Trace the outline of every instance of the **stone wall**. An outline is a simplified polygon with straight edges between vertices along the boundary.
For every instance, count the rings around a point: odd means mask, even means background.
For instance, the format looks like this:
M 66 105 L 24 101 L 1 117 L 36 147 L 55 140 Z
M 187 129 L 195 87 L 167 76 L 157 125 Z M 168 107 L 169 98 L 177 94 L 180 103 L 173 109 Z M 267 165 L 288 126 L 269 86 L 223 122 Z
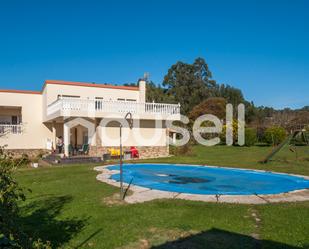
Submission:
M 163 157 L 167 157 L 169 154 L 169 147 L 167 146 L 136 146 L 137 150 L 139 151 L 140 159 L 152 158 Z M 108 153 L 109 153 L 110 149 L 119 149 L 119 147 L 93 146 L 91 146 L 89 151 L 89 155 L 92 156 L 98 156 L 102 157 L 103 154 Z M 130 146 L 125 146 L 124 145 L 123 150 L 124 151 L 130 150 Z
M 20 157 L 24 154 L 28 155 L 29 158 L 35 158 L 39 155 L 49 154 L 52 151 L 45 149 L 5 149 L 6 152 L 11 153 L 12 153 L 13 157 L 16 158 Z

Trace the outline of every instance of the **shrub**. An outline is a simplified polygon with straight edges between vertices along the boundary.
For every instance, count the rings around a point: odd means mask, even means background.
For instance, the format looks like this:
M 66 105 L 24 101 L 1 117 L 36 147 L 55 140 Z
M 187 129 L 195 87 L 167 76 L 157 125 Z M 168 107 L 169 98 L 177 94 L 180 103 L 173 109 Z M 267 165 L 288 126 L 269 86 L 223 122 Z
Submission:
M 26 197 L 25 198 L 24 190 L 19 186 L 17 182 L 13 177 L 13 173 L 15 169 L 19 166 L 22 161 L 18 161 L 14 160 L 12 154 L 7 154 L 3 148 L 4 147 L 0 147 L 0 248 L 51 248 L 50 243 L 45 243 L 40 240 L 34 241 L 25 233 L 20 229 L 20 225 L 18 222 L 19 213 L 18 202 L 20 201 L 24 201 Z
M 224 119 L 226 115 L 226 101 L 224 98 L 218 97 L 211 97 L 197 105 L 193 107 L 193 108 L 189 114 L 189 118 L 194 121 L 199 117 L 205 114 L 211 114 L 216 116 L 220 119 Z
M 245 145 L 248 146 L 253 146 L 257 141 L 257 133 L 256 129 L 252 128 L 246 128 L 245 131 Z
M 184 155 L 191 156 L 193 155 L 192 146 L 189 141 L 188 143 L 182 146 L 176 147 L 173 146 L 171 151 L 171 155 L 172 154 L 176 156 L 179 156 Z
M 266 143 L 273 145 L 278 145 L 282 142 L 283 142 L 286 137 L 286 132 L 284 128 L 278 126 L 275 126 L 267 128 L 264 134 L 264 139 Z
M 234 119 L 232 123 L 233 135 L 233 145 L 236 145 L 238 141 L 238 121 Z M 226 124 L 225 124 L 222 129 L 222 132 L 220 134 L 221 144 L 225 144 L 226 142 L 226 126 L 227 128 Z

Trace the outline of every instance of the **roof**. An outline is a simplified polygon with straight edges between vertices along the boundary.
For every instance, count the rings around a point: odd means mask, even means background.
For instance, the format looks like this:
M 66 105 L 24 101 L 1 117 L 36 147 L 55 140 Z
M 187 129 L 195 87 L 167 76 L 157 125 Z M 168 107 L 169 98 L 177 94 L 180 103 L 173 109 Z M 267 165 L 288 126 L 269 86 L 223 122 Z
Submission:
M 13 93 L 32 94 L 42 94 L 42 93 L 44 89 L 47 84 L 66 85 L 75 86 L 90 87 L 105 88 L 114 89 L 125 90 L 129 90 L 138 91 L 139 89 L 138 87 L 130 86 L 119 86 L 108 84 L 101 84 L 82 82 L 65 81 L 59 80 L 46 80 L 41 91 L 18 90 L 2 89 L 0 89 L 0 92 Z
M 12 93 L 16 93 L 29 94 L 41 94 L 41 93 L 40 91 L 36 91 L 22 90 L 16 90 L 4 89 L 0 89 L 0 92 Z
M 129 90 L 133 90 L 138 91 L 139 89 L 138 87 L 130 86 L 119 86 L 108 84 L 101 84 L 82 82 L 65 81 L 59 80 L 46 80 L 44 85 L 43 88 L 43 90 L 46 85 L 47 84 L 51 84 L 66 85 L 79 86 L 90 87 L 105 88 L 116 89 Z

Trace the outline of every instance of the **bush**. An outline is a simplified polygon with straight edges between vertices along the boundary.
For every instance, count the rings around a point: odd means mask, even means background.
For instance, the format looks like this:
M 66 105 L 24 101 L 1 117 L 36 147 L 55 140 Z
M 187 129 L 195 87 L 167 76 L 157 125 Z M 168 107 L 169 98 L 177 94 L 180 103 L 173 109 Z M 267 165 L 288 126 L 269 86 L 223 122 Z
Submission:
M 267 128 L 264 134 L 264 138 L 265 142 L 271 145 L 278 145 L 282 142 L 283 142 L 286 137 L 286 132 L 284 128 L 278 126 L 275 126 Z
M 238 121 L 234 119 L 232 123 L 233 133 L 233 145 L 236 145 L 238 141 Z M 222 129 L 222 133 L 221 131 L 220 136 L 221 144 L 225 144 L 226 142 L 226 127 L 228 126 L 224 125 Z
M 252 128 L 246 128 L 245 131 L 245 145 L 248 146 L 253 146 L 257 141 L 257 133 L 256 129 Z
M 185 155 L 189 156 L 193 156 L 192 146 L 189 141 L 188 143 L 182 146 L 176 147 L 175 146 L 171 147 L 171 154 L 175 155 L 176 156 L 181 156 Z
M 0 248 L 51 248 L 50 243 L 45 243 L 38 239 L 39 240 L 34 241 L 25 233 L 20 229 L 19 218 L 19 214 L 18 201 L 25 201 L 25 197 L 24 190 L 19 186 L 17 182 L 13 177 L 13 173 L 16 168 L 24 161 L 20 160 L 18 161 L 14 160 L 12 154 L 7 154 L 3 148 L 4 147 L 0 147 Z

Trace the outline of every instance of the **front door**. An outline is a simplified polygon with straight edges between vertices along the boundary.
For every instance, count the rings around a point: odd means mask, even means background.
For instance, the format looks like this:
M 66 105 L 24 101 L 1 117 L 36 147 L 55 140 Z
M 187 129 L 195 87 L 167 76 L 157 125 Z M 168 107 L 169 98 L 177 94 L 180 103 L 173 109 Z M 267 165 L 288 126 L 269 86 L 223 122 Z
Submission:
M 15 125 L 16 125 L 18 120 L 17 116 L 12 116 L 12 124 Z

